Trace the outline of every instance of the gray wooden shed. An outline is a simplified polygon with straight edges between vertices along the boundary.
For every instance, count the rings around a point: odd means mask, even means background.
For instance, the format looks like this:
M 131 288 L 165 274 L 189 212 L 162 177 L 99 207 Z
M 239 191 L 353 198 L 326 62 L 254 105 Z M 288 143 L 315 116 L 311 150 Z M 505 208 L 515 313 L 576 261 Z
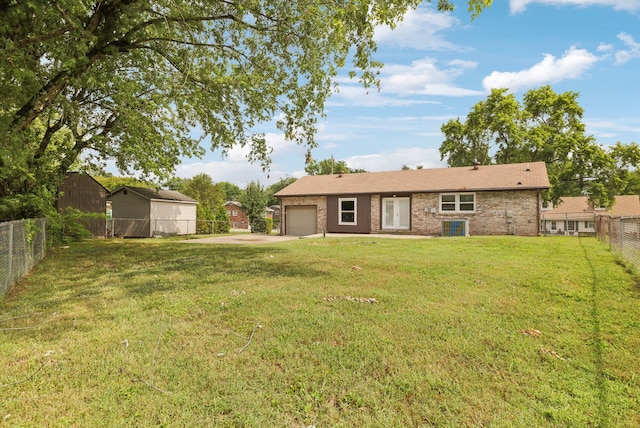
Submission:
M 128 237 L 146 237 L 170 235 L 179 235 L 194 234 L 196 230 L 196 215 L 197 201 L 179 192 L 170 190 L 160 190 L 149 188 L 123 186 L 113 191 L 109 196 L 112 209 L 112 218 L 109 222 L 111 236 Z

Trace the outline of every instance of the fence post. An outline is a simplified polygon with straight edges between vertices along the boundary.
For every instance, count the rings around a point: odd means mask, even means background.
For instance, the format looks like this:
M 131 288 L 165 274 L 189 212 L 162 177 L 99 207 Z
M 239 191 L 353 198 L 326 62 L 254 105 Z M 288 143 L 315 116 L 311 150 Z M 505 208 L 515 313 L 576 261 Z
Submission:
M 620 254 L 623 254 L 623 242 L 624 242 L 623 238 L 624 233 L 623 226 L 622 218 L 618 218 L 618 234 L 619 248 Z
M 9 281 L 8 282 L 10 287 L 12 284 L 13 274 L 12 270 L 13 266 L 13 244 L 14 226 L 14 222 L 9 222 L 9 232 L 8 255 L 9 253 L 8 262 L 8 277 Z

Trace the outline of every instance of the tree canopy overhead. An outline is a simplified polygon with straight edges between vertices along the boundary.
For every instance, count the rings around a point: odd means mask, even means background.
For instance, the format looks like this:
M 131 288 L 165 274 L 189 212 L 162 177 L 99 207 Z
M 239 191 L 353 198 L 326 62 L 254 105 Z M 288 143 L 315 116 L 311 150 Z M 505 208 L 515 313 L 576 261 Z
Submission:
M 616 196 L 632 188 L 628 181 L 637 175 L 633 172 L 640 163 L 640 149 L 635 143 L 625 144 L 619 143 L 608 149 L 598 144 L 593 136 L 587 135 L 582 120 L 583 110 L 578 101 L 579 94 L 575 92 L 555 93 L 550 85 L 525 92 L 522 104 L 505 89 L 494 89 L 486 100 L 478 102 L 472 109 L 464 122 L 459 118 L 453 119 L 442 125 L 441 129 L 446 138 L 440 146 L 441 159 L 447 159 L 448 166 L 462 166 L 471 165 L 476 161 L 485 164 L 498 164 L 545 161 L 552 187 L 548 198 L 556 203 L 562 196 L 577 196 L 586 195 L 598 205 L 609 206 L 614 202 Z
M 268 167 L 270 150 L 256 126 L 278 116 L 277 124 L 287 138 L 313 148 L 316 121 L 323 112 L 325 101 L 334 88 L 333 78 L 349 58 L 364 86 L 377 86 L 375 70 L 381 65 L 372 58 L 376 46 L 373 36 L 376 25 L 395 25 L 407 11 L 418 6 L 422 0 L 309 0 L 304 2 L 275 0 L 0 0 L 0 133 L 3 143 L 0 152 L 0 198 L 36 192 L 39 185 L 48 184 L 68 170 L 81 154 L 93 156 L 97 162 L 112 159 L 122 173 L 168 175 L 182 156 L 199 156 L 204 151 L 199 142 L 208 137 L 212 147 L 225 151 L 236 145 L 250 145 L 249 159 Z M 468 8 L 475 16 L 490 0 L 468 0 Z M 438 0 L 439 10 L 451 10 L 451 1 Z

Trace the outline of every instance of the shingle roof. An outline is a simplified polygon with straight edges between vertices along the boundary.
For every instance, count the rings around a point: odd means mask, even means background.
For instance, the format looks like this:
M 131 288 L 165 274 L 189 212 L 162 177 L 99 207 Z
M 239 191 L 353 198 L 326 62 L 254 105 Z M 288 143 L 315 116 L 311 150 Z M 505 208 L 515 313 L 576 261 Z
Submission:
M 568 219 L 573 220 L 593 220 L 595 216 L 595 211 L 593 207 L 589 202 L 588 197 L 562 197 L 557 205 L 553 209 L 543 210 L 542 215 L 545 220 L 564 220 Z
M 155 199 L 175 201 L 186 202 L 197 202 L 196 200 L 185 195 L 177 191 L 171 190 L 159 190 L 151 188 L 134 187 L 130 186 L 124 186 L 113 191 L 112 194 L 120 191 L 126 188 L 127 189 L 132 191 L 147 199 Z
M 640 216 L 640 197 L 637 195 L 623 195 L 615 197 L 615 203 L 612 208 L 605 210 L 597 209 L 596 211 L 586 196 L 574 197 L 562 197 L 558 206 L 550 210 L 543 211 L 543 216 L 545 220 L 562 219 L 560 220 L 568 219 L 572 220 L 591 219 L 597 214 L 601 214 L 613 216 Z
M 290 196 L 389 193 L 445 192 L 499 190 L 545 189 L 550 187 L 545 162 L 493 165 L 481 165 L 476 169 L 472 166 L 462 167 L 381 172 L 304 176 L 275 194 L 279 197 Z
M 614 216 L 640 216 L 640 197 L 637 195 L 624 195 L 622 196 L 616 196 L 616 201 L 614 205 L 611 209 L 607 211 L 607 214 Z

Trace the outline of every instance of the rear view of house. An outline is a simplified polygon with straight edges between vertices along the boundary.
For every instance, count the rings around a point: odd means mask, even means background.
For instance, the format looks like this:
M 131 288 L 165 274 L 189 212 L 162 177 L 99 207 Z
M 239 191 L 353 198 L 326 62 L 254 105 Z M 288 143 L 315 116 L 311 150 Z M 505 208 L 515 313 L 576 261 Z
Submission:
M 125 186 L 114 190 L 109 197 L 112 207 L 112 218 L 109 222 L 111 236 L 132 237 L 147 237 L 167 235 L 179 235 L 192 234 L 196 232 L 196 215 L 197 201 L 176 191 Z
M 306 176 L 299 179 L 275 194 L 281 202 L 281 233 L 288 235 L 306 235 L 324 232 L 339 233 L 399 233 L 441 236 L 490 235 L 536 235 L 540 233 L 540 210 L 542 199 L 541 192 L 550 186 L 544 162 L 530 163 L 396 171 L 385 172 Z

